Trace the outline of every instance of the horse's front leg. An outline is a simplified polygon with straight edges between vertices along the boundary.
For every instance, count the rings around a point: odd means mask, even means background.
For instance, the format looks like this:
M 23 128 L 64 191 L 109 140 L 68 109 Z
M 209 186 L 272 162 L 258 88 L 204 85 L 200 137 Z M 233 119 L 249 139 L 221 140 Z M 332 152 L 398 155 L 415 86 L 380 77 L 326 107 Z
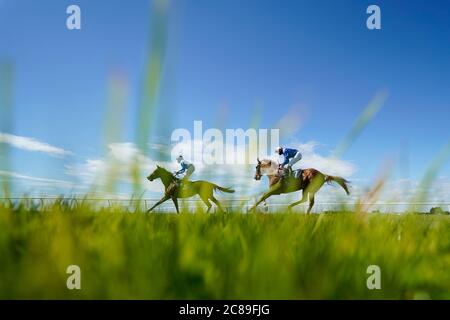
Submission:
M 255 211 L 257 206 L 262 202 L 264 201 L 271 196 L 274 195 L 276 190 L 271 190 L 267 192 L 255 203 L 255 205 L 248 211 Z
M 148 210 L 147 209 L 147 213 L 151 212 L 152 210 L 161 204 L 166 201 L 171 197 L 167 195 L 166 195 L 164 197 L 160 199 L 157 203 Z

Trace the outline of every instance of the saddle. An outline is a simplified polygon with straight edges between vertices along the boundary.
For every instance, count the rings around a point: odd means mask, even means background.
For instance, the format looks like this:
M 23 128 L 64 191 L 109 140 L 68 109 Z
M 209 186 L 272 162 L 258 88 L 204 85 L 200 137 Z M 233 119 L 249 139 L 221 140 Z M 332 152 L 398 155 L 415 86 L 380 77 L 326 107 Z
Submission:
M 170 184 L 166 191 L 167 196 L 168 195 L 172 195 L 177 191 L 181 192 L 184 191 L 190 187 L 191 183 L 191 181 L 187 180 L 179 179 L 181 178 L 176 177 L 175 181 Z
M 278 171 L 281 177 L 282 178 L 295 178 L 297 179 L 302 178 L 303 169 L 298 169 L 294 170 L 288 169 L 282 169 Z
M 296 173 L 296 178 L 299 178 L 297 179 L 303 178 L 303 169 L 299 169 L 295 171 Z
M 297 187 L 301 188 L 303 184 L 303 179 L 302 175 L 303 171 L 302 169 L 293 170 L 285 169 L 287 170 L 282 170 L 281 174 L 281 182 L 283 185 L 292 187 L 297 188 Z
M 183 191 L 191 188 L 192 186 L 192 181 L 184 179 L 181 179 L 177 178 L 176 184 L 180 191 Z

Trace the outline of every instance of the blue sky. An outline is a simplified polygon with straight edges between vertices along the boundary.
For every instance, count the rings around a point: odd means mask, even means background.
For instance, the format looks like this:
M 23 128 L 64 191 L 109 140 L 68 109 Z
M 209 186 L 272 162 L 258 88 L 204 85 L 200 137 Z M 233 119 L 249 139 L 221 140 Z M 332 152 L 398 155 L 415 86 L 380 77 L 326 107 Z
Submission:
M 317 142 L 314 153 L 328 157 L 365 107 L 380 90 L 386 90 L 389 96 L 382 108 L 342 158 L 355 167 L 351 179 L 370 182 L 386 159 L 402 154 L 402 160 L 393 176 L 418 181 L 441 148 L 449 141 L 450 87 L 450 1 L 342 1 L 194 0 L 170 2 L 167 24 L 168 28 L 161 84 L 157 100 L 158 116 L 167 120 L 166 133 L 178 127 L 192 128 L 194 120 L 202 120 L 205 127 L 214 127 L 220 119 L 226 128 L 248 128 L 257 111 L 261 119 L 260 128 L 270 128 L 292 108 L 300 108 L 302 127 L 284 140 L 284 144 Z M 63 157 L 12 147 L 12 172 L 28 176 L 76 182 L 78 177 L 67 174 L 67 166 L 76 167 L 86 162 L 104 157 L 103 135 L 104 118 L 108 96 L 108 82 L 112 74 L 120 74 L 125 80 L 127 88 L 124 137 L 122 143 L 135 141 L 137 111 L 148 56 L 152 51 L 149 39 L 152 32 L 152 4 L 145 0 L 124 1 L 4 0 L 0 2 L 0 60 L 13 62 L 14 71 L 13 135 L 31 138 L 71 152 Z M 70 31 L 66 29 L 66 7 L 71 4 L 79 5 L 82 12 L 82 30 Z M 382 30 L 366 29 L 366 8 L 371 3 L 381 7 Z M 438 174 L 444 179 L 450 176 L 450 166 L 448 160 Z

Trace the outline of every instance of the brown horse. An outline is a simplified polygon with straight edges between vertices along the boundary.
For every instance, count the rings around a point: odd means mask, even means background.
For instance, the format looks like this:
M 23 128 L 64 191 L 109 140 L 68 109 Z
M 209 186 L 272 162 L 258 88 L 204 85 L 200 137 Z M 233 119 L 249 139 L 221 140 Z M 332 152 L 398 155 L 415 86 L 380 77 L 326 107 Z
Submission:
M 232 193 L 235 191 L 230 188 L 221 187 L 215 184 L 205 181 L 192 181 L 194 182 L 186 181 L 181 183 L 172 173 L 157 165 L 157 168 L 146 178 L 150 181 L 160 178 L 165 188 L 165 195 L 151 208 L 147 212 L 151 211 L 156 207 L 171 198 L 176 208 L 177 213 L 179 213 L 178 198 L 189 198 L 195 195 L 199 195 L 208 208 L 207 212 L 211 211 L 212 205 L 209 200 L 216 204 L 220 211 L 224 212 L 218 200 L 214 196 L 214 191 L 217 190 L 228 193 Z
M 257 158 L 257 163 L 255 176 L 255 180 L 260 180 L 263 175 L 267 175 L 269 179 L 269 189 L 250 210 L 255 210 L 257 206 L 268 198 L 273 195 L 278 195 L 303 190 L 302 199 L 289 205 L 288 209 L 306 201 L 309 194 L 309 206 L 308 211 L 309 214 L 314 204 L 314 198 L 317 191 L 322 187 L 325 182 L 329 183 L 334 182 L 338 183 L 345 191 L 349 196 L 348 181 L 343 178 L 324 174 L 317 170 L 312 168 L 302 170 L 302 175 L 298 177 L 284 177 L 279 171 L 279 166 L 277 162 L 265 159 L 261 161 Z

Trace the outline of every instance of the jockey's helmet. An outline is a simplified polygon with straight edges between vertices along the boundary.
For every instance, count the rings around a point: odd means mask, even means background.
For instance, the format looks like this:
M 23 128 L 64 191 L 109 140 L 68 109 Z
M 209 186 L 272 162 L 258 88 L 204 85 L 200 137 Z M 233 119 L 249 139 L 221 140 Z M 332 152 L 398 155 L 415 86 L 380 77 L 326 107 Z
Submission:
M 276 153 L 280 155 L 283 154 L 283 148 L 279 146 L 279 148 L 278 146 L 275 150 Z

